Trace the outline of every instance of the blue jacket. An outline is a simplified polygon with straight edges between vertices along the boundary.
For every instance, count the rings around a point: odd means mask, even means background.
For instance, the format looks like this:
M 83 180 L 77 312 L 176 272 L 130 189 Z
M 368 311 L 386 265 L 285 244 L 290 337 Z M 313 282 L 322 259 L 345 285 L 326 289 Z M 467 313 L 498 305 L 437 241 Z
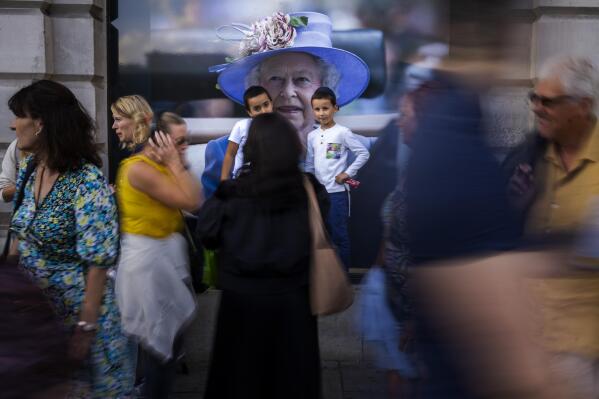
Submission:
M 220 179 L 223 162 L 227 147 L 229 134 L 217 139 L 209 141 L 206 147 L 205 154 L 205 168 L 201 178 L 201 182 L 203 187 L 204 197 L 207 199 L 213 195 L 220 182 Z

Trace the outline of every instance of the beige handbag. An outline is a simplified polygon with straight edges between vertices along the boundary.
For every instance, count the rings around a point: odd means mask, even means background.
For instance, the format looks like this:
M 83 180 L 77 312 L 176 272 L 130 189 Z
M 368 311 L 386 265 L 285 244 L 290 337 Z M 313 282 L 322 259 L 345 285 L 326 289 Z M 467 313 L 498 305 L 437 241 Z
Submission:
M 312 255 L 310 269 L 310 298 L 312 313 L 316 315 L 328 315 L 341 312 L 349 307 L 353 301 L 353 291 L 343 266 L 335 250 L 330 243 L 326 234 L 319 206 L 314 189 L 308 178 L 304 176 L 304 185 L 308 196 L 309 216 L 310 227 L 312 238 Z

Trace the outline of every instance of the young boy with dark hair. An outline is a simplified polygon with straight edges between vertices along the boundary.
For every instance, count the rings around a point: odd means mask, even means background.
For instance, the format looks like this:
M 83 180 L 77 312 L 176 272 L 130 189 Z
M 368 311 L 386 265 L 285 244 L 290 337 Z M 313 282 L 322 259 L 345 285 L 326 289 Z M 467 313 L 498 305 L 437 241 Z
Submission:
M 235 124 L 229 136 L 228 143 L 221 171 L 221 181 L 226 180 L 232 177 L 235 178 L 238 171 L 244 163 L 243 156 L 243 147 L 246 142 L 251 119 L 263 113 L 270 113 L 273 109 L 272 100 L 268 92 L 261 86 L 250 86 L 244 93 L 244 103 L 246 111 L 251 118 L 241 120 Z
M 333 242 L 337 247 L 341 259 L 348 269 L 350 265 L 350 243 L 348 231 L 349 207 L 349 191 L 345 182 L 356 175 L 358 171 L 369 159 L 369 151 L 349 129 L 334 122 L 334 115 L 339 109 L 335 94 L 329 87 L 321 87 L 316 90 L 311 99 L 312 108 L 316 119 L 320 124 L 319 128 L 309 133 L 307 140 L 307 153 L 305 165 L 306 172 L 312 172 L 329 193 L 331 206 L 327 219 L 327 226 Z M 355 155 L 355 159 L 348 167 L 347 158 L 350 151 Z

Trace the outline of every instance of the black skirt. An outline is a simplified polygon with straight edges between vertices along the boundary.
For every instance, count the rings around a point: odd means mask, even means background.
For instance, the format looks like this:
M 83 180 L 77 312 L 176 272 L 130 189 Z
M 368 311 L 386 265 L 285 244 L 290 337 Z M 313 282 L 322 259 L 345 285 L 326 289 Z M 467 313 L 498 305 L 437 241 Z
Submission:
M 212 355 L 205 396 L 206 399 L 281 399 L 317 399 L 321 397 L 320 363 L 316 317 L 311 314 L 307 287 L 289 293 L 264 295 L 242 294 L 224 290 L 221 299 Z

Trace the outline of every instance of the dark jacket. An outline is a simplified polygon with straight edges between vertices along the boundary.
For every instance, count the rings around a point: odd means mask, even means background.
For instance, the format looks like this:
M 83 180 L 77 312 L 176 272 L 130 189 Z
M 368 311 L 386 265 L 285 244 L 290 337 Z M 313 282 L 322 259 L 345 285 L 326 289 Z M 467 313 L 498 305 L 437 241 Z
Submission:
M 204 205 L 199 212 L 196 233 L 206 249 L 218 250 L 218 288 L 249 294 L 267 294 L 288 292 L 307 284 L 311 249 L 307 196 L 301 183 L 266 194 L 257 195 L 240 190 L 240 180 L 230 180 L 220 184 L 215 193 Z M 323 187 L 312 175 L 308 174 L 317 194 L 323 216 L 328 212 L 328 195 Z
M 383 229 L 380 214 L 381 207 L 386 197 L 397 185 L 398 177 L 397 156 L 399 131 L 394 119 L 380 133 L 377 140 L 370 150 L 371 155 L 368 161 L 360 170 L 355 179 L 361 182 L 359 189 L 351 191 L 351 216 L 349 220 L 350 242 L 359 244 L 352 247 L 352 259 L 351 264 L 356 267 L 364 267 L 370 265 L 375 260 L 380 247 Z
M 503 161 L 502 168 L 507 182 L 510 179 L 519 164 L 529 164 L 533 169 L 537 161 L 544 154 L 547 147 L 547 140 L 541 137 L 538 133 L 535 132 L 528 135 L 523 142 L 511 150 Z
M 523 142 L 510 151 L 504 160 L 501 166 L 505 181 L 506 192 L 508 190 L 509 182 L 519 164 L 529 164 L 533 169 L 533 174 L 538 160 L 545 153 L 548 143 L 548 141 L 540 136 L 537 132 L 528 135 Z M 520 236 L 522 236 L 528 210 L 534 200 L 523 209 L 518 210 L 514 210 L 517 219 L 518 231 Z M 538 186 L 544 182 L 534 182 Z
M 439 77 L 435 89 L 431 89 L 427 99 L 427 106 L 418 120 L 418 129 L 414 137 L 406 184 L 408 233 L 412 255 L 416 263 L 472 255 L 483 252 L 510 249 L 515 245 L 516 227 L 514 215 L 508 204 L 503 175 L 499 164 L 486 144 L 482 121 L 482 114 L 478 94 L 470 89 L 461 85 L 449 75 Z
M 413 142 L 406 183 L 407 232 L 410 239 L 410 249 L 416 268 L 422 263 L 463 257 L 478 256 L 491 252 L 512 249 L 515 245 L 515 225 L 507 199 L 502 171 L 493 154 L 486 144 L 482 121 L 482 114 L 478 94 L 449 75 L 437 76 L 435 87 L 427 95 L 427 105 L 420 114 Z M 478 397 L 469 389 L 470 382 L 460 372 L 460 362 L 456 360 L 456 348 L 444 329 L 439 329 L 440 321 L 438 314 L 424 306 L 420 306 L 420 297 L 416 296 L 414 316 L 416 320 L 418 353 L 427 367 L 427 382 L 420 393 L 423 398 L 435 397 L 469 399 Z M 466 349 L 463 356 L 470 354 Z
M 228 143 L 229 134 L 208 142 L 205 151 L 205 166 L 201 178 L 204 196 L 205 198 L 209 198 L 213 195 L 219 184 L 221 175 L 221 171 Z

